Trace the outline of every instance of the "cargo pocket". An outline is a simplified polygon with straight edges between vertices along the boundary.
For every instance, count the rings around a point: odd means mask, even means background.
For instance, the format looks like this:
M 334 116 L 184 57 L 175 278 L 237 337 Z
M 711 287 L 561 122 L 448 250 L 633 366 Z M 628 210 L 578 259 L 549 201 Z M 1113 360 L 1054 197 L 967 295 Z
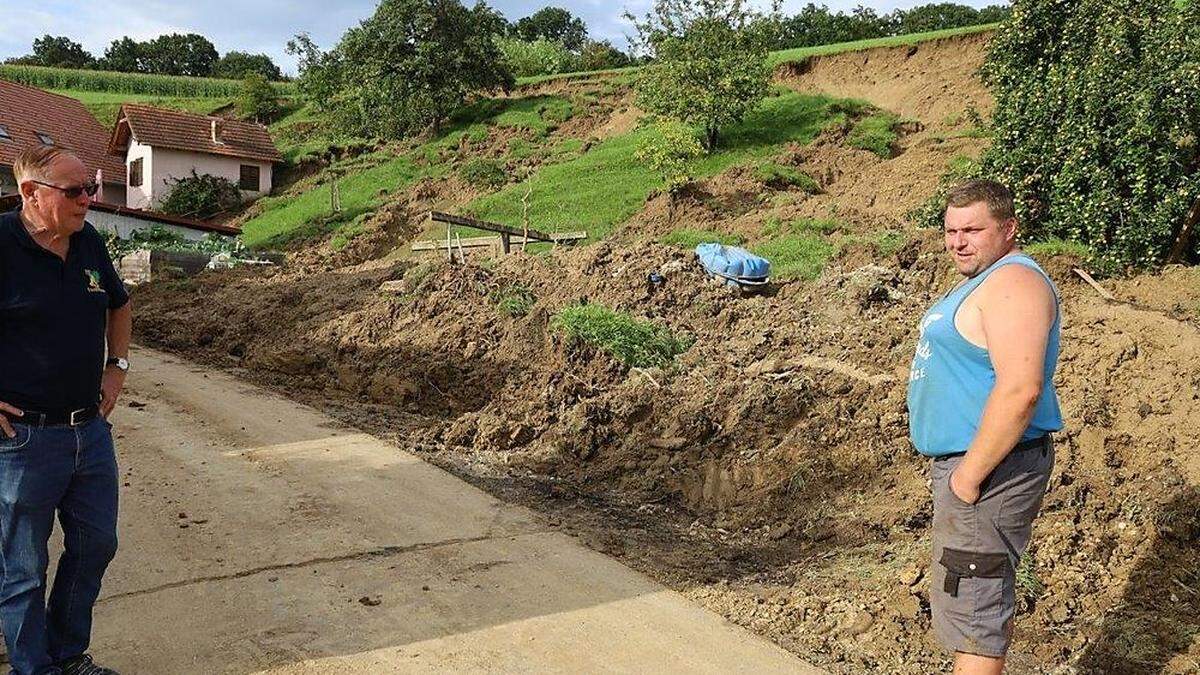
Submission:
M 1012 581 L 1013 576 L 1008 555 L 1004 553 L 988 553 L 949 548 L 943 548 L 940 562 L 946 571 L 942 590 L 964 606 L 969 605 L 974 614 L 983 616 L 999 614 L 1004 610 Z

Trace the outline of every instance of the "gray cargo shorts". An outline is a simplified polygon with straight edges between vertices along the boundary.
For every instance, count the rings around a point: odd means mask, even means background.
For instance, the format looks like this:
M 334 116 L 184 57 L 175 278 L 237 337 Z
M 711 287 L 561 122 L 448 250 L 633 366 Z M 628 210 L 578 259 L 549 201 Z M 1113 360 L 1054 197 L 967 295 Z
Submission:
M 1040 447 L 1010 453 L 982 483 L 980 498 L 975 504 L 967 504 L 949 489 L 949 476 L 962 460 L 962 456 L 933 459 L 931 473 L 934 510 L 930 598 L 934 631 L 943 645 L 954 651 L 992 657 L 1004 657 L 1010 644 L 1015 606 L 1015 570 L 1030 539 L 1032 524 L 1040 508 L 1054 461 L 1053 442 L 1048 438 Z

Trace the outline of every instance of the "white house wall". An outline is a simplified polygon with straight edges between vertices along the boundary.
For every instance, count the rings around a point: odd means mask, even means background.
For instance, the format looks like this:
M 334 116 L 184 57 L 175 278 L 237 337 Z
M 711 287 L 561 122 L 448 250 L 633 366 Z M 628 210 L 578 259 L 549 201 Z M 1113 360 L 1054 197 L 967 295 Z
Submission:
M 119 238 L 128 239 L 134 231 L 148 229 L 158 226 L 187 240 L 196 241 L 202 240 L 207 233 L 203 231 L 171 224 L 144 220 L 124 215 L 110 213 L 96 210 L 91 210 L 85 219 L 100 231 L 115 232 Z
M 132 139 L 126 155 L 126 164 L 127 178 L 129 174 L 129 168 L 133 161 L 139 158 L 143 159 L 142 175 L 143 179 L 141 187 L 128 184 L 126 191 L 126 198 L 125 205 L 131 208 L 146 209 L 150 208 L 153 202 L 152 187 L 153 163 L 152 150 L 150 146 L 143 145 Z
M 272 182 L 271 163 L 222 156 L 188 152 L 154 147 L 151 151 L 152 157 L 146 161 L 147 181 L 151 188 L 150 207 L 128 204 L 138 208 L 157 208 L 169 193 L 176 180 L 189 177 L 194 169 L 197 174 L 208 174 L 227 179 L 236 184 L 240 181 L 240 167 L 244 164 L 259 166 L 261 191 L 242 191 L 242 199 L 251 200 L 269 193 Z

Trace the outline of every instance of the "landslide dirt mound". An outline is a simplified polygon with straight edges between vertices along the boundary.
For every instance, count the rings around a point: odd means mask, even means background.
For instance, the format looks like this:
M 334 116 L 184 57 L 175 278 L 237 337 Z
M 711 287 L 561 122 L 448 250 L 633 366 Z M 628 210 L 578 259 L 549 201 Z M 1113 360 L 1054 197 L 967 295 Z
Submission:
M 746 172 L 732 171 L 701 184 L 666 223 L 662 196 L 651 200 L 613 242 L 470 265 L 384 258 L 348 265 L 326 258 L 276 270 L 232 270 L 137 289 L 138 339 L 232 369 L 397 441 L 501 497 L 529 503 L 594 546 L 628 561 L 723 615 L 836 672 L 932 672 L 949 663 L 930 637 L 926 583 L 931 512 L 927 468 L 908 445 L 904 393 L 918 316 L 955 281 L 935 232 L 908 232 L 909 243 L 890 253 L 850 238 L 816 281 L 781 284 L 772 295 L 740 297 L 708 282 L 686 252 L 656 244 L 657 235 L 684 224 L 754 236 L 768 216 L 827 215 L 834 206 L 857 235 L 898 222 L 904 199 L 865 201 L 872 180 L 912 186 L 917 201 L 931 190 L 947 156 L 912 142 L 900 157 L 885 161 L 828 143 L 795 150 L 794 164 L 812 169 L 825 194 L 774 203 Z M 1200 525 L 1200 322 L 1190 311 L 1189 269 L 1113 283 L 1118 295 L 1137 304 L 1107 303 L 1069 271 L 1075 260 L 1044 260 L 1063 293 L 1063 353 L 1056 382 L 1067 419 L 1044 511 L 1035 528 L 1030 567 L 1022 571 L 1011 672 L 1052 672 L 1073 665 L 1083 672 L 1195 672 L 1200 659 L 1200 582 L 1194 560 Z M 591 302 L 651 320 L 695 341 L 670 369 L 628 369 L 593 347 L 568 341 L 550 322 L 563 305 Z M 528 304 L 515 317 L 501 311 L 500 299 L 516 296 Z M 383 281 L 401 281 L 396 294 L 378 291 Z M 652 270 L 666 283 L 647 283 Z

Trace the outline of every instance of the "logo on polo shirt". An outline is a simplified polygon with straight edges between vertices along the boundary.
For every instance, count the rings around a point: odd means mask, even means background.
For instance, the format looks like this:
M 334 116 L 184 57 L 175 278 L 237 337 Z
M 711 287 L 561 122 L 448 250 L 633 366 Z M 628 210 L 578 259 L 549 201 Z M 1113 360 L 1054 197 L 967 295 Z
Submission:
M 88 292 L 105 292 L 105 291 L 101 284 L 101 280 L 99 272 L 91 269 L 84 269 L 85 273 L 89 280 L 88 287 Z

